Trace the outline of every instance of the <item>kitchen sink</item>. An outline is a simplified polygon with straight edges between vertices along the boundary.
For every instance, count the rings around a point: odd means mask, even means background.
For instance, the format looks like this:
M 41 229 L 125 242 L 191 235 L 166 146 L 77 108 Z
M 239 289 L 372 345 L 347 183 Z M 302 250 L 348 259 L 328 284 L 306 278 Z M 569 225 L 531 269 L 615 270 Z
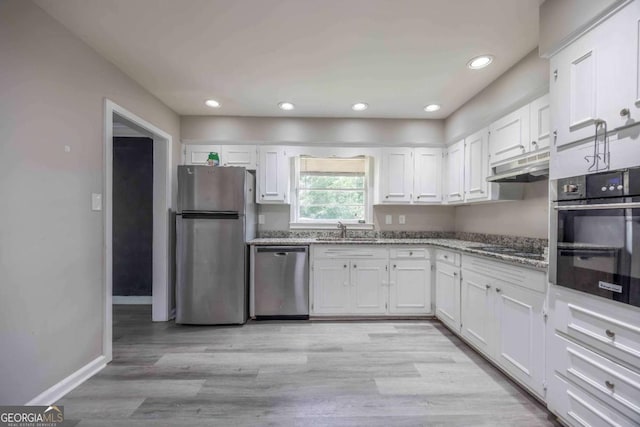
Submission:
M 379 239 L 376 238 L 364 237 L 352 237 L 348 238 L 334 237 L 320 237 L 315 239 L 317 240 L 315 241 L 324 242 L 375 242 Z

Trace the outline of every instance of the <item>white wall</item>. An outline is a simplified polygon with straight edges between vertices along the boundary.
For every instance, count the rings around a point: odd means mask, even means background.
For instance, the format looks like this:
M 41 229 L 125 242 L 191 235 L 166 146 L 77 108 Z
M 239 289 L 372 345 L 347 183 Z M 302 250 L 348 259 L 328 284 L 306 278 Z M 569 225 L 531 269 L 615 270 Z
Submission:
M 442 120 L 385 119 L 321 118 L 238 117 L 218 116 L 182 116 L 181 121 L 181 138 L 184 143 L 205 142 L 213 144 L 224 144 L 240 142 L 258 144 L 320 144 L 389 145 L 404 144 L 441 145 L 444 141 L 444 124 Z
M 171 134 L 174 138 L 173 159 L 179 161 L 179 118 L 175 113 L 91 49 L 30 1 L 0 0 L 0 198 L 2 205 L 0 219 L 0 404 L 23 404 L 102 354 L 103 314 L 103 212 L 90 211 L 90 194 L 103 192 L 103 131 L 104 97 L 108 98 Z M 71 146 L 71 152 L 65 153 L 64 145 Z
M 525 184 L 524 200 L 484 204 L 462 206 L 456 207 L 455 218 L 455 231 L 507 235 L 540 238 L 548 239 L 548 180 Z
M 604 15 L 618 5 L 626 0 L 547 0 L 540 6 L 539 13 L 539 50 L 540 54 L 548 57 L 568 40 L 580 32 L 598 18 Z
M 549 64 L 548 60 L 540 58 L 536 48 L 517 63 L 448 117 L 445 121 L 445 139 L 449 144 L 479 130 L 493 121 L 533 100 L 549 91 Z

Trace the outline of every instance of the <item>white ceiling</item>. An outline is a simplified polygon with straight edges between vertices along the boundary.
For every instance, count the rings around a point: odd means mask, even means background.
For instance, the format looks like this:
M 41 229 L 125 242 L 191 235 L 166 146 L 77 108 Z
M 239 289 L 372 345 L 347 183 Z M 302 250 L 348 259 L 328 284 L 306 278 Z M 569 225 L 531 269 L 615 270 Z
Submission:
M 164 0 L 35 0 L 41 7 L 123 71 L 181 115 L 212 115 L 348 117 L 445 118 L 538 45 L 538 0 Z M 470 58 L 487 53 L 495 55 L 494 63 L 485 69 L 476 72 L 465 67 Z M 295 111 L 285 112 L 276 108 L 279 101 L 292 101 L 296 106 Z M 368 102 L 370 108 L 363 112 L 353 112 L 349 107 L 356 101 Z M 436 113 L 425 113 L 422 108 L 428 103 L 440 103 L 443 109 Z M 206 98 L 216 98 L 223 106 L 215 110 L 203 105 Z

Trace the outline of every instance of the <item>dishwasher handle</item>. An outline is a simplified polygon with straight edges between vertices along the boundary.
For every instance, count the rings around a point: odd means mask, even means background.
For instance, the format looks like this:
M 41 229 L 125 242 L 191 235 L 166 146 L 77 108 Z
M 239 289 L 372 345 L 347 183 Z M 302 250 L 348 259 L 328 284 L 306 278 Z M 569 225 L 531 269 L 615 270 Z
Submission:
M 288 247 L 280 246 L 256 246 L 256 252 L 261 253 L 275 253 L 275 256 L 285 256 L 289 253 L 295 252 L 296 253 L 305 253 L 309 250 L 307 246 L 286 246 Z

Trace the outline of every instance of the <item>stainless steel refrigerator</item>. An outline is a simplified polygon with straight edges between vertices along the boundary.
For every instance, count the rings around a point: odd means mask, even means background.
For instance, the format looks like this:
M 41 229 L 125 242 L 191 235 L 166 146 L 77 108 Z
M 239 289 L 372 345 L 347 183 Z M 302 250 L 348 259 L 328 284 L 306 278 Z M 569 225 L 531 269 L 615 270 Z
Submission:
M 244 168 L 236 167 L 178 166 L 178 212 L 176 222 L 177 244 L 176 322 L 183 324 L 244 324 L 248 315 L 248 254 L 247 242 L 255 237 L 256 224 L 255 177 Z

